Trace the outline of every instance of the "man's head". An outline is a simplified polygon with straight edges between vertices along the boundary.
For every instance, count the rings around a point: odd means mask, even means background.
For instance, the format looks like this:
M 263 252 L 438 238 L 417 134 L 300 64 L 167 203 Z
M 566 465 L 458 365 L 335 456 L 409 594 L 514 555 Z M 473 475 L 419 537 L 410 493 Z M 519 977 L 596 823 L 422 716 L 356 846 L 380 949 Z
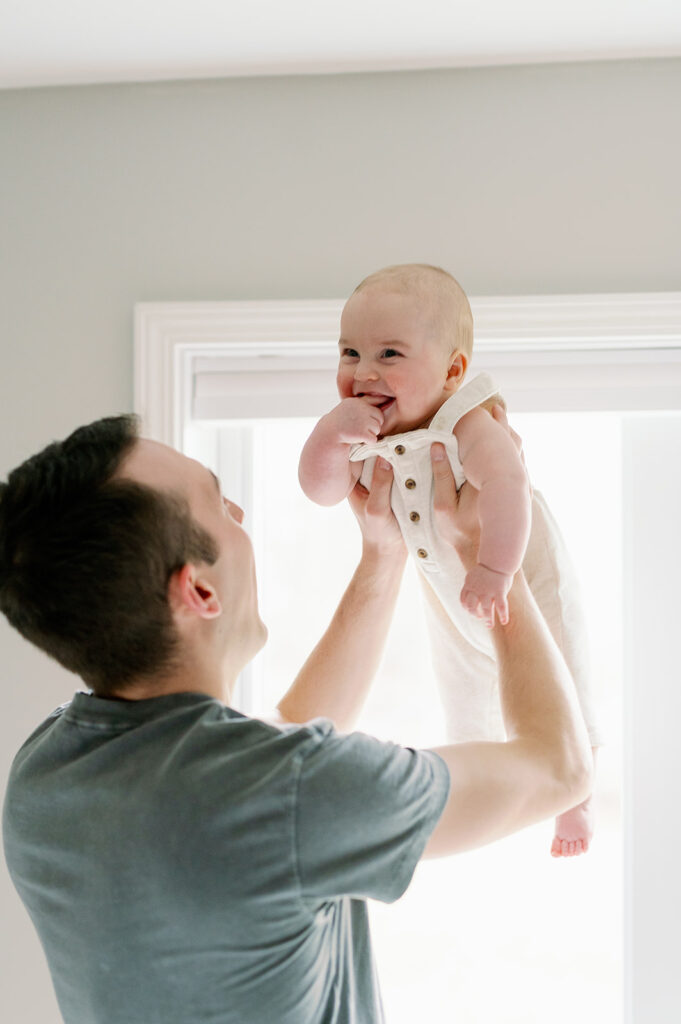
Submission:
M 16 468 L 0 488 L 0 609 L 25 637 L 81 677 L 100 696 L 121 692 L 143 680 L 159 679 L 173 670 L 182 656 L 182 600 L 178 588 L 200 578 L 200 569 L 213 578 L 218 572 L 224 538 L 212 532 L 213 519 L 203 516 L 203 505 L 196 505 L 192 474 L 202 470 L 216 493 L 209 471 L 167 447 L 139 439 L 137 419 L 128 415 L 103 419 L 77 430 L 62 442 L 54 443 Z M 207 583 L 214 604 L 198 613 L 204 620 L 217 616 L 211 582 Z M 156 462 L 163 463 L 163 471 L 149 469 Z M 223 498 L 215 502 L 223 516 Z
M 366 394 L 385 395 L 383 433 L 392 434 L 417 428 L 427 422 L 439 407 L 461 384 L 471 355 L 473 342 L 473 320 L 466 295 L 453 277 L 439 268 L 423 264 L 404 264 L 385 268 L 370 275 L 359 284 L 344 307 L 341 320 L 340 357 L 337 384 L 342 398 Z

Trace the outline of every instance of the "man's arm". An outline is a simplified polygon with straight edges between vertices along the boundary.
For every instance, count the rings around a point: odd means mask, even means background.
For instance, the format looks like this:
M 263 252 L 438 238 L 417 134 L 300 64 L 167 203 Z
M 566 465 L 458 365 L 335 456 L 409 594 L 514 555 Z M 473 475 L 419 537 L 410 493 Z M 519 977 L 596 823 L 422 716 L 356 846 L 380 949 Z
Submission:
M 589 794 L 592 759 L 587 735 L 568 669 L 536 605 L 521 572 L 517 575 L 509 596 L 511 614 L 508 626 L 495 625 L 491 633 L 497 654 L 502 712 L 509 741 L 502 743 L 482 742 L 451 745 L 435 749 L 449 767 L 451 789 L 445 809 L 426 847 L 425 856 L 440 856 L 483 845 L 577 804 Z M 458 496 L 443 446 L 433 445 L 433 459 L 435 514 L 440 532 L 454 546 L 466 567 L 474 565 L 477 552 L 477 515 L 475 490 L 465 484 Z
M 329 717 L 340 731 L 350 731 L 361 709 L 379 663 L 392 617 L 407 554 L 399 530 L 390 508 L 390 493 L 393 477 L 391 466 L 385 460 L 377 459 L 370 494 L 358 483 L 350 495 L 350 502 L 364 536 L 361 560 L 327 630 L 304 664 L 290 689 L 276 707 L 283 719 L 290 722 L 305 722 L 317 716 Z

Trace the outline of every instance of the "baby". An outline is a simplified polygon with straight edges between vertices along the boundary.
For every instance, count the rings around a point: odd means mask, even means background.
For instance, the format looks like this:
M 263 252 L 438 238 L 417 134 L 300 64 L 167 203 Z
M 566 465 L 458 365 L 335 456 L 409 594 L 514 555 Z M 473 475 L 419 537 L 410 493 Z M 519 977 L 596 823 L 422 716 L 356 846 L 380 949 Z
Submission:
M 320 419 L 302 450 L 299 471 L 300 484 L 308 497 L 322 505 L 336 504 L 347 496 L 358 480 L 369 489 L 376 456 L 385 457 L 393 466 L 392 506 L 408 548 L 420 570 L 435 673 L 444 704 L 449 742 L 504 738 L 493 649 L 488 630 L 497 616 L 502 625 L 508 622 L 507 596 L 514 574 L 522 567 L 538 604 L 572 672 L 594 751 L 601 743 L 591 707 L 586 657 L 587 642 L 574 574 L 561 535 L 541 495 L 530 490 L 523 463 L 507 432 L 492 418 L 491 409 L 502 402 L 490 377 L 482 373 L 463 384 L 473 347 L 473 321 L 467 297 L 454 278 L 442 269 L 416 263 L 385 268 L 364 279 L 342 310 L 337 384 L 341 402 Z M 435 440 L 444 443 L 458 488 L 467 480 L 479 491 L 480 537 L 477 566 L 465 575 L 455 550 L 438 538 L 433 522 L 430 447 Z M 591 798 L 558 817 L 551 852 L 555 857 L 586 853 L 593 830 Z

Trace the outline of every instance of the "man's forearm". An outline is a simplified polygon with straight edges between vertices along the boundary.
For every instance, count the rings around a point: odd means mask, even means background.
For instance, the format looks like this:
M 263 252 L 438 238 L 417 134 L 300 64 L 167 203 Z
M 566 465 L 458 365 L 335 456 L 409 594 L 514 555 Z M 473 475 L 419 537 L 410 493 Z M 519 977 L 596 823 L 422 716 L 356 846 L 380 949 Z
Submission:
M 388 556 L 365 544 L 362 558 L 327 630 L 303 666 L 290 689 L 278 705 L 279 712 L 288 721 L 303 722 L 318 716 L 329 717 L 340 731 L 351 730 L 361 709 L 380 661 L 398 593 L 405 562 L 405 553 L 397 550 Z
M 427 845 L 426 855 L 439 856 L 477 847 L 580 803 L 590 792 L 592 763 L 589 742 L 571 677 L 563 658 L 537 606 L 522 572 L 517 573 L 508 596 L 509 620 L 505 626 L 497 621 L 491 632 L 496 652 L 503 717 L 508 737 L 506 742 L 475 742 L 455 744 L 435 749 L 449 767 L 450 793 L 442 815 Z M 477 516 L 476 492 L 466 483 L 458 493 L 443 445 L 435 444 L 431 447 L 434 482 L 433 510 L 441 534 L 454 546 L 467 572 L 475 565 L 478 546 L 476 534 Z
M 509 594 L 509 625 L 495 627 L 492 633 L 498 660 L 500 693 L 504 723 L 509 740 L 520 741 L 531 747 L 540 765 L 544 767 L 549 778 L 555 777 L 558 788 L 580 787 L 588 777 L 591 758 L 589 741 L 573 682 L 563 658 L 535 602 L 523 575 L 519 573 Z
M 493 633 L 497 655 L 503 716 L 508 736 L 508 742 L 470 742 L 435 748 L 449 768 L 451 784 L 448 802 L 426 849 L 426 856 L 440 856 L 474 848 L 503 837 L 581 802 L 589 793 L 592 762 L 588 739 L 569 672 L 520 572 L 509 595 L 510 619 L 508 626 L 495 625 Z

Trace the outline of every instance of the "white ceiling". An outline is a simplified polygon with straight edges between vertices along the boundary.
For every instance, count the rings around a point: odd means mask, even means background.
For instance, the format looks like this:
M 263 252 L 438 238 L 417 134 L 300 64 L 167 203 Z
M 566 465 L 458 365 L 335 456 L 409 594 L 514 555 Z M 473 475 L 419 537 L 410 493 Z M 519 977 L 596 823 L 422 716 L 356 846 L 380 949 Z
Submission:
M 0 88 L 63 84 L 217 77 L 240 75 L 446 67 L 681 55 L 681 0 L 499 0 L 0 0 Z

